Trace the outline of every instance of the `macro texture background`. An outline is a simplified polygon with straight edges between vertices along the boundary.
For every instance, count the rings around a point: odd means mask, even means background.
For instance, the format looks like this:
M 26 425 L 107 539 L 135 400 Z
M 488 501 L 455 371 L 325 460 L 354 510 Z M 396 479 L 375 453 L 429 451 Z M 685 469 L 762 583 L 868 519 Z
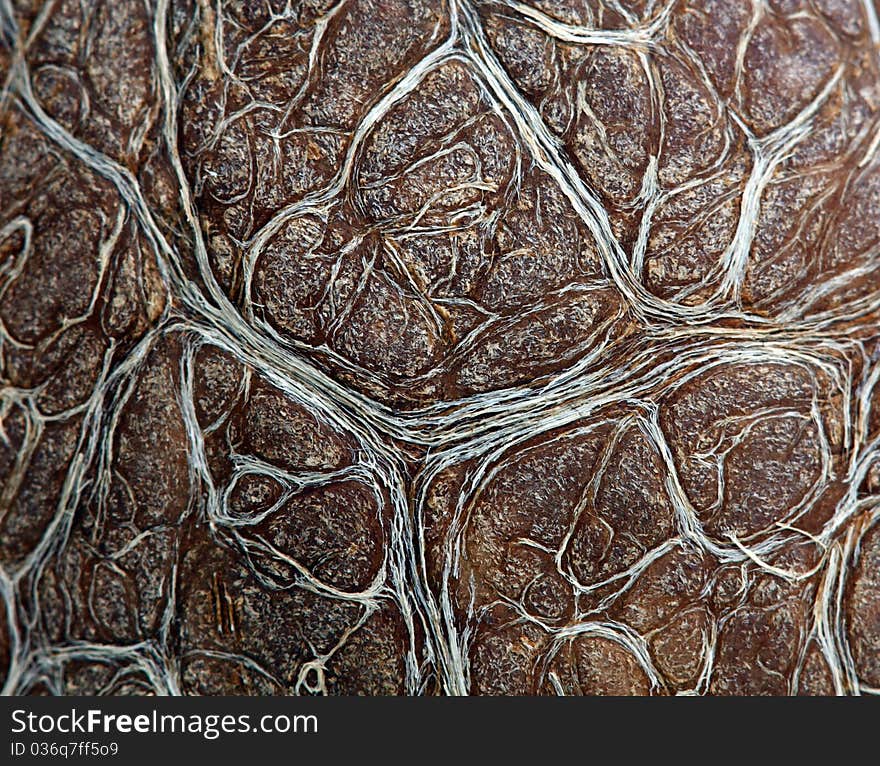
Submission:
M 0 0 L 0 683 L 6 694 L 878 694 L 880 689 L 880 28 L 875 0 L 506 0 Z

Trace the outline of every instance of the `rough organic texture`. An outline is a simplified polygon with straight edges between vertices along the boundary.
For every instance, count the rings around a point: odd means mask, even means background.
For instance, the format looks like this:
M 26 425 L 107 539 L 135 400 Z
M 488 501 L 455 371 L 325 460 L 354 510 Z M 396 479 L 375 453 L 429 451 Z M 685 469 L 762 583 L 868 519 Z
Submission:
M 875 0 L 94 0 L 0 0 L 0 687 L 7 694 L 773 694 L 880 694 L 880 23 Z

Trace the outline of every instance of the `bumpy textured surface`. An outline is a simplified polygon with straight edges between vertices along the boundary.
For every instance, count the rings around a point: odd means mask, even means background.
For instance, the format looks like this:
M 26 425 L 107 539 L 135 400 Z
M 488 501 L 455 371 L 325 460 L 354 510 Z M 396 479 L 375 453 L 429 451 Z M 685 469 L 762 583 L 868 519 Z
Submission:
M 875 0 L 506 0 L 0 0 L 0 595 L 0 675 L 5 693 L 650 694 L 878 694 L 880 686 L 880 30 Z

